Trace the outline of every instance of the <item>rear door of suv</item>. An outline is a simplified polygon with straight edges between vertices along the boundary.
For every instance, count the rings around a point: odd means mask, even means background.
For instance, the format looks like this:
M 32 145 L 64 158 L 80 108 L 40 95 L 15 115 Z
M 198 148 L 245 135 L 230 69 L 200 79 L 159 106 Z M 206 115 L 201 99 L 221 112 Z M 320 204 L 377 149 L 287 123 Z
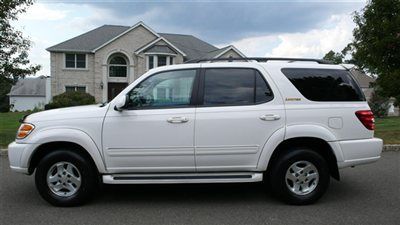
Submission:
M 216 67 L 211 64 L 204 64 L 200 73 L 199 92 L 197 98 L 196 118 L 195 129 L 195 147 L 196 171 L 249 171 L 255 169 L 262 149 L 269 137 L 277 130 L 283 127 L 285 123 L 285 116 L 283 102 L 279 92 L 273 84 L 269 77 L 264 75 L 261 71 L 264 72 L 262 68 Z

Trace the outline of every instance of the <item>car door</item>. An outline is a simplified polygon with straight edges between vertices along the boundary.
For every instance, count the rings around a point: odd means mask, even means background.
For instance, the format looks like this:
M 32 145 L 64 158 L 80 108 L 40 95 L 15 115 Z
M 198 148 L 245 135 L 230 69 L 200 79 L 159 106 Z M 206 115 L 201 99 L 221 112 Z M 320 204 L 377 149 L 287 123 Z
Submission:
M 121 112 L 110 108 L 104 120 L 103 133 L 103 148 L 105 161 L 108 171 L 112 173 L 145 172 L 162 172 L 166 171 L 171 172 L 192 172 L 195 170 L 194 147 L 194 129 L 195 109 L 193 105 L 192 93 L 196 87 L 195 83 L 197 75 L 197 69 L 188 69 L 184 70 L 176 70 L 157 73 L 145 79 L 128 92 L 128 102 L 126 106 Z
M 272 88 L 271 82 L 258 69 L 248 68 L 206 68 L 201 71 L 199 93 L 199 106 L 196 110 L 195 141 L 196 165 L 197 171 L 250 171 L 256 169 L 259 157 L 264 145 L 270 136 L 277 130 L 283 127 L 285 118 L 283 102 L 276 88 Z

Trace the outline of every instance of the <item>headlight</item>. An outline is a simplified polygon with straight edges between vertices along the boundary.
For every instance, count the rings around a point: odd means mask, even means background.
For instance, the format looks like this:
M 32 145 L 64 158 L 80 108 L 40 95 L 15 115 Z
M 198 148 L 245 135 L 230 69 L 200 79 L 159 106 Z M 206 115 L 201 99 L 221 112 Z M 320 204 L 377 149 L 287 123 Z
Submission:
M 28 136 L 34 129 L 35 128 L 34 125 L 28 123 L 24 123 L 22 124 L 21 124 L 18 130 L 16 138 L 18 139 L 22 139 Z

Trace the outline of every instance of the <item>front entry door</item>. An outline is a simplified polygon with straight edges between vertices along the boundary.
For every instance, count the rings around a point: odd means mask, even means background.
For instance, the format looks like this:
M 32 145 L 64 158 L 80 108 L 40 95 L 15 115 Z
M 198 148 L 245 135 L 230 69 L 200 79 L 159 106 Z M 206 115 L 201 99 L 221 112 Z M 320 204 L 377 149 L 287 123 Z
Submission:
M 116 96 L 124 89 L 127 87 L 128 83 L 121 83 L 109 82 L 108 85 L 108 101 L 110 101 Z
M 192 95 L 194 83 L 197 74 L 197 70 L 177 70 L 160 73 L 149 77 L 134 87 L 128 94 L 128 103 L 126 108 L 120 112 L 115 110 L 111 107 L 107 113 L 104 123 L 103 134 L 103 148 L 106 166 L 110 173 L 155 172 L 195 172 L 194 145 L 194 140 L 195 108 L 193 105 Z

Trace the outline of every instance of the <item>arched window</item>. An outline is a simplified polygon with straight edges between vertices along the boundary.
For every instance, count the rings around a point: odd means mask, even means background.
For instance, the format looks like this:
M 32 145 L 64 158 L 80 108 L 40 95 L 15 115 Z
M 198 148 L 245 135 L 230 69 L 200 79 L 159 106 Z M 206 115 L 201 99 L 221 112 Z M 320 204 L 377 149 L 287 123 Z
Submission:
M 112 77 L 127 77 L 128 65 L 127 61 L 124 56 L 117 54 L 111 56 L 109 62 L 109 76 Z

